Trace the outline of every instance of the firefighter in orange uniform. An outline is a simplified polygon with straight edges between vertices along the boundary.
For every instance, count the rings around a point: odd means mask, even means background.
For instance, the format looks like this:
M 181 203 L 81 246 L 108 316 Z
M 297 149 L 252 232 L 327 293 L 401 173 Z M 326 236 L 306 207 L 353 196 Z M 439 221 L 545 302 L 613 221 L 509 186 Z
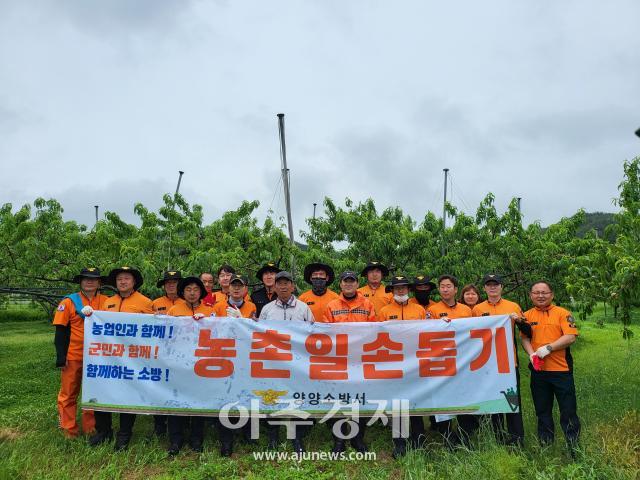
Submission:
M 458 318 L 466 318 L 472 316 L 471 309 L 467 306 L 456 301 L 459 283 L 456 277 L 449 275 L 443 275 L 438 278 L 438 289 L 441 300 L 431 305 L 426 309 L 427 313 L 427 318 L 432 319 L 441 319 L 448 321 Z
M 180 317 L 190 317 L 197 322 L 203 318 L 213 316 L 213 307 L 206 305 L 203 301 L 207 293 L 204 285 L 198 277 L 190 276 L 181 280 L 178 286 L 178 295 L 184 302 L 177 303 L 167 312 L 169 316 Z M 167 415 L 168 421 L 169 442 L 168 455 L 173 456 L 178 454 L 183 444 L 184 428 L 189 419 L 191 424 L 190 431 L 190 445 L 192 450 L 199 453 L 203 451 L 204 429 L 204 417 L 194 416 L 188 417 L 177 415 Z
M 426 311 L 420 304 L 409 302 L 409 292 L 412 286 L 407 277 L 403 276 L 394 276 L 391 280 L 391 284 L 385 289 L 393 293 L 393 301 L 381 309 L 379 317 L 379 321 L 396 320 L 425 320 L 426 316 Z M 411 442 L 414 448 L 418 448 L 421 442 L 421 438 L 425 439 L 425 433 L 423 419 L 421 415 L 414 415 L 410 417 L 410 434 Z M 405 438 L 394 438 L 393 441 L 394 446 L 393 457 L 398 458 L 406 454 L 407 442 Z
M 117 288 L 117 294 L 107 299 L 103 302 L 102 310 L 119 312 L 153 314 L 152 301 L 137 291 L 143 283 L 143 277 L 139 270 L 128 266 L 112 269 L 107 278 L 107 283 Z M 108 412 L 101 412 L 95 411 L 96 423 L 96 434 L 89 439 L 89 445 L 95 446 L 112 439 L 112 414 Z M 120 429 L 116 437 L 115 450 L 123 450 L 127 448 L 132 436 L 132 429 L 136 419 L 136 414 L 120 413 Z
M 382 307 L 390 303 L 392 298 L 392 293 L 386 293 L 382 281 L 389 273 L 388 268 L 380 262 L 372 261 L 362 270 L 361 275 L 367 279 L 367 285 L 360 288 L 358 290 L 363 296 L 371 301 L 374 306 L 376 315 L 378 315 Z
M 457 278 L 452 275 L 441 275 L 438 279 L 438 289 L 441 300 L 429 306 L 426 311 L 427 319 L 435 320 L 440 319 L 448 322 L 457 318 L 467 318 L 472 316 L 471 309 L 467 306 L 456 301 L 459 283 Z M 431 428 L 441 434 L 445 440 L 447 446 L 452 447 L 461 444 L 461 439 L 458 433 L 453 426 L 452 420 L 448 419 L 443 421 L 437 422 L 435 416 L 430 416 Z
M 229 283 L 229 295 L 226 301 L 217 303 L 214 308 L 214 316 L 219 317 L 245 318 L 250 319 L 256 317 L 256 305 L 251 302 L 245 300 L 247 291 L 248 280 L 243 275 L 233 274 Z M 234 437 L 234 431 L 217 421 L 216 426 L 221 444 L 220 455 L 227 457 L 233 453 Z M 255 444 L 255 442 L 251 437 L 250 425 L 248 422 L 242 430 L 244 442 L 248 444 Z
M 413 285 L 413 289 L 414 297 L 410 298 L 409 303 L 415 303 L 420 305 L 426 310 L 427 308 L 435 303 L 430 297 L 432 291 L 436 289 L 436 285 L 431 281 L 430 277 L 423 275 L 418 275 L 414 278 Z
M 99 310 L 107 297 L 99 293 L 99 289 L 103 279 L 99 269 L 91 267 L 82 269 L 80 273 L 74 277 L 73 282 L 79 284 L 80 291 L 66 296 L 60 303 L 54 317 L 53 324 L 56 328 L 54 341 L 57 356 L 56 365 L 61 370 L 61 386 L 57 400 L 60 427 L 67 438 L 76 438 L 79 434 L 79 427 L 76 419 L 77 413 L 77 401 L 81 388 L 83 368 L 83 356 L 84 322 L 85 316 L 90 316 L 93 310 Z M 93 434 L 95 430 L 95 423 L 94 412 L 90 410 L 83 410 L 81 415 L 82 421 L 82 431 L 86 434 Z
M 499 274 L 486 274 L 482 282 L 487 296 L 487 300 L 476 305 L 472 310 L 473 317 L 510 314 L 514 337 L 517 328 L 531 338 L 531 327 L 527 324 L 520 307 L 517 303 L 502 298 L 503 280 Z M 514 345 L 518 398 L 520 409 L 517 413 L 495 414 L 491 415 L 492 425 L 498 441 L 511 445 L 524 446 L 524 428 L 522 414 L 522 403 L 520 399 L 520 379 L 517 356 L 517 345 L 514 338 Z M 506 436 L 505 433 L 505 418 L 506 420 Z
M 377 321 L 374 307 L 372 302 L 363 296 L 358 289 L 358 274 L 352 271 L 346 271 L 341 274 L 339 282 L 341 293 L 338 298 L 328 303 L 323 317 L 322 321 L 326 323 L 361 322 L 373 322 Z M 360 416 L 358 423 L 358 432 L 356 436 L 351 439 L 351 446 L 359 452 L 367 452 L 367 447 L 364 441 L 364 436 L 367 419 Z M 344 439 L 340 438 L 334 434 L 332 429 L 334 441 L 333 453 L 337 453 L 344 452 L 346 448 Z M 335 422 L 326 422 L 332 427 Z
M 174 306 L 175 304 L 183 301 L 177 294 L 178 283 L 182 278 L 180 271 L 165 271 L 162 279 L 157 282 L 157 288 L 162 288 L 166 294 L 152 301 L 152 308 L 156 314 L 166 314 L 170 308 Z
M 227 264 L 223 264 L 218 270 L 217 277 L 218 275 L 218 283 L 220 287 L 220 291 L 213 292 L 213 296 L 215 297 L 215 301 L 214 305 L 219 302 L 225 301 L 228 295 L 229 291 L 229 282 L 233 274 L 236 274 L 235 270 L 232 266 Z
M 297 298 L 308 305 L 317 321 L 322 321 L 326 308 L 327 304 L 338 297 L 338 294 L 327 288 L 334 281 L 335 275 L 333 270 L 329 265 L 321 263 L 313 263 L 306 266 L 304 272 L 304 280 L 313 287 L 303 293 Z
M 214 313 L 216 317 L 252 318 L 256 316 L 256 305 L 252 302 L 246 300 L 247 288 L 248 281 L 244 276 L 237 274 L 233 274 L 229 283 L 229 295 L 225 300 L 217 303 L 214 307 Z
M 168 310 L 178 302 L 184 301 L 178 297 L 177 290 L 179 281 L 182 277 L 180 271 L 172 271 L 165 271 L 162 278 L 157 282 L 156 287 L 164 289 L 165 295 L 153 300 L 152 305 L 154 312 L 159 315 L 167 314 Z M 165 435 L 167 431 L 167 420 L 165 415 L 154 415 L 154 431 L 155 435 L 161 437 Z
M 523 314 L 533 333 L 530 340 L 523 331 L 521 338 L 523 347 L 530 357 L 531 362 L 541 363 L 537 370 L 530 363 L 532 397 L 538 422 L 538 437 L 542 445 L 553 443 L 554 435 L 553 406 L 555 397 L 558 403 L 560 414 L 560 424 L 566 438 L 570 453 L 574 456 L 578 441 L 581 427 L 577 412 L 577 403 L 573 372 L 573 360 L 569 348 L 576 340 L 578 333 L 573 316 L 568 310 L 553 304 L 554 293 L 551 285 L 545 281 L 538 281 L 531 286 L 530 295 L 534 307 Z

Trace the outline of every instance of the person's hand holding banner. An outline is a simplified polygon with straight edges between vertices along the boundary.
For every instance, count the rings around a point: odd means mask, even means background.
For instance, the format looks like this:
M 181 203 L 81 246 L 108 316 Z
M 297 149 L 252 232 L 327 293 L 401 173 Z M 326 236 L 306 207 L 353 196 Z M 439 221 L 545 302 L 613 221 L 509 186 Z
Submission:
M 234 305 L 235 306 L 231 306 L 226 309 L 227 315 L 228 317 L 237 318 L 242 318 L 242 315 L 239 309 Z
M 205 317 L 206 316 L 202 313 L 196 313 L 191 317 L 195 320 L 198 321 Z

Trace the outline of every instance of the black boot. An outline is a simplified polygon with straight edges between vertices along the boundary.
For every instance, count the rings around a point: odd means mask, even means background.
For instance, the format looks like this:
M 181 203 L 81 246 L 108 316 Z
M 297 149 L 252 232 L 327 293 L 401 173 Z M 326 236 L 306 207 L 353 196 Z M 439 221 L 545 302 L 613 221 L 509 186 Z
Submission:
M 273 450 L 277 450 L 279 443 L 279 425 L 273 425 L 267 424 L 268 448 L 268 449 Z
M 346 448 L 345 441 L 336 437 L 334 437 L 334 445 L 332 449 L 333 454 L 334 453 L 338 453 L 345 452 Z
M 402 438 L 394 438 L 393 441 L 394 446 L 392 456 L 395 460 L 405 455 L 407 450 L 407 444 L 406 439 Z
M 180 451 L 181 447 L 181 445 L 177 443 L 170 443 L 167 452 L 169 456 L 173 456 L 177 455 Z
M 122 451 L 127 449 L 132 436 L 132 433 L 119 431 L 116 436 L 116 440 L 114 449 L 117 451 Z
M 110 429 L 109 431 L 97 432 L 88 439 L 88 443 L 90 447 L 95 447 L 103 443 L 110 442 L 113 437 L 113 433 Z

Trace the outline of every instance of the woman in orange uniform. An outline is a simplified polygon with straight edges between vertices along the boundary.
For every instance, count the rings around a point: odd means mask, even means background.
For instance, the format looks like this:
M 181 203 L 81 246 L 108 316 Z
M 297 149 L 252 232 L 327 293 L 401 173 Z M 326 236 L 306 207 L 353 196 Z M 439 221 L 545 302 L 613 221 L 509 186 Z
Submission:
M 205 304 L 202 300 L 206 297 L 207 293 L 204 285 L 198 277 L 191 276 L 181 280 L 178 286 L 178 296 L 185 301 L 175 305 L 166 313 L 170 316 L 179 317 L 190 317 L 194 320 L 198 321 L 203 318 L 213 316 L 213 307 Z M 178 454 L 183 444 L 184 436 L 183 432 L 187 418 L 191 419 L 190 443 L 191 449 L 196 452 L 202 452 L 203 448 L 204 430 L 204 417 L 193 416 L 189 417 L 174 415 L 168 415 L 168 421 L 169 443 L 168 454 L 173 456 Z
M 77 412 L 77 400 L 80 393 L 82 379 L 83 363 L 84 321 L 86 315 L 91 315 L 93 310 L 100 310 L 102 303 L 108 298 L 98 292 L 103 279 L 99 269 L 91 267 L 84 269 L 72 280 L 80 285 L 80 292 L 65 296 L 58 307 L 53 322 L 56 329 L 54 342 L 57 354 L 56 367 L 61 368 L 61 386 L 57 401 L 60 427 L 67 438 L 76 438 L 79 434 L 79 429 L 76 418 Z M 94 412 L 90 410 L 82 410 L 82 429 L 85 434 L 93 434 L 95 430 L 95 421 Z

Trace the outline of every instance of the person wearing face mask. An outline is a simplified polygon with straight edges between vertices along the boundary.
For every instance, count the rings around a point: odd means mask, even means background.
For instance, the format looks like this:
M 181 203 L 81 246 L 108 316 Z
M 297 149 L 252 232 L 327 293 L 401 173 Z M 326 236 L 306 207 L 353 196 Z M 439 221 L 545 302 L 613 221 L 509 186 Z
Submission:
M 426 320 L 426 311 L 421 305 L 409 302 L 409 292 L 412 286 L 406 276 L 394 276 L 391 280 L 391 284 L 386 287 L 387 292 L 393 292 L 393 301 L 381 309 L 379 317 L 379 321 L 396 320 Z M 425 437 L 425 431 L 422 416 L 410 416 L 410 432 L 411 444 L 417 448 Z M 406 454 L 407 442 L 405 438 L 393 438 L 394 447 L 393 452 L 393 458 L 398 458 Z
M 251 318 L 256 316 L 256 305 L 252 302 L 246 300 L 247 284 L 247 280 L 244 276 L 237 274 L 233 274 L 229 283 L 229 294 L 225 301 L 218 302 L 214 307 L 214 313 L 216 317 Z
M 436 285 L 431 281 L 430 277 L 423 275 L 418 275 L 414 278 L 413 285 L 413 289 L 414 297 L 410 298 L 409 303 L 413 303 L 421 305 L 425 310 L 435 303 L 434 301 L 430 299 L 431 292 L 436 289 Z
M 333 281 L 335 277 L 333 269 L 328 265 L 321 263 L 313 263 L 306 266 L 304 272 L 304 280 L 313 287 L 299 295 L 299 300 L 308 305 L 317 321 L 322 321 L 327 304 L 334 299 L 338 298 L 338 294 L 327 288 Z

